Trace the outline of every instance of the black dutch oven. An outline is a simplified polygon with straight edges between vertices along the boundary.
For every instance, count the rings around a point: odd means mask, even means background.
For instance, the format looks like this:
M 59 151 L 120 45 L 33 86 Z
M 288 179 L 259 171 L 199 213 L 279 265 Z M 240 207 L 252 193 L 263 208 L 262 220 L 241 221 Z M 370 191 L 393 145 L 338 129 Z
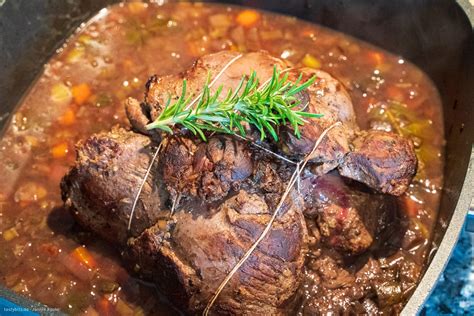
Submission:
M 295 16 L 351 35 L 386 49 L 411 61 L 427 73 L 437 86 L 443 101 L 446 144 L 445 182 L 437 225 L 434 230 L 432 255 L 421 281 L 401 314 L 412 315 L 418 313 L 445 266 L 465 221 L 469 208 L 474 208 L 474 200 L 471 201 L 474 191 L 474 152 L 472 148 L 474 137 L 474 7 L 469 0 L 450 1 L 446 0 L 352 0 L 231 0 L 210 2 L 222 2 L 253 7 Z M 43 66 L 74 29 L 104 7 L 118 1 L 107 0 L 0 0 L 0 132 L 4 128 L 19 101 L 41 72 Z M 4 288 L 0 288 L 0 306 L 5 306 L 12 311 L 31 310 L 24 315 L 51 314 L 45 307 L 15 294 Z

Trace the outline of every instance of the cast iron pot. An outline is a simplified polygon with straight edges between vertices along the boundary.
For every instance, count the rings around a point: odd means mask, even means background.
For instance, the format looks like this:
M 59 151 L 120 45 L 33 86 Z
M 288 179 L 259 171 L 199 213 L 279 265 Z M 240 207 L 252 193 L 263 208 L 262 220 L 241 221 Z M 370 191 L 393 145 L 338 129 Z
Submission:
M 437 86 L 443 101 L 446 144 L 445 182 L 439 215 L 432 242 L 433 248 L 423 278 L 402 312 L 406 315 L 413 315 L 419 312 L 423 303 L 433 288 L 448 259 L 463 226 L 474 189 L 474 171 L 469 165 L 474 162 L 472 147 L 474 136 L 474 38 L 472 23 L 474 19 L 474 9 L 468 0 L 453 1 L 443 0 L 352 0 L 241 0 L 211 1 L 249 6 L 291 15 L 323 25 L 357 37 L 400 55 L 414 63 L 427 73 Z M 40 73 L 43 66 L 75 28 L 102 8 L 118 1 L 108 0 L 0 0 L 0 132 L 4 128 L 22 97 Z M 44 306 L 14 294 L 6 289 L 0 288 L 0 297 L 44 314 Z

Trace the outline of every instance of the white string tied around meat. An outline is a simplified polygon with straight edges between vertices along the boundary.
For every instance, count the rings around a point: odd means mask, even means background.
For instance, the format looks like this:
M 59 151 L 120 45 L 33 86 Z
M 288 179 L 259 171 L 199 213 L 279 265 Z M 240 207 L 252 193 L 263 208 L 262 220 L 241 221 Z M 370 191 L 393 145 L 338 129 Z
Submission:
M 133 202 L 131 211 L 128 223 L 127 230 L 130 231 L 133 217 L 139 198 L 144 186 L 153 166 L 155 161 L 157 158 L 159 152 L 160 152 L 163 142 L 164 141 L 161 141 L 158 146 L 152 158 L 145 174 L 142 180 Z
M 232 135 L 245 141 L 251 142 L 250 143 L 250 144 L 266 152 L 267 153 L 272 155 L 288 163 L 292 164 L 297 165 L 298 163 L 291 160 L 268 149 L 254 142 L 253 140 L 236 133 L 233 133 Z
M 224 288 L 233 276 L 252 254 L 259 244 L 266 236 L 269 232 L 281 209 L 292 188 L 298 180 L 300 174 L 322 141 L 330 130 L 342 124 L 341 122 L 336 122 L 323 131 L 316 141 L 311 151 L 299 164 L 299 166 L 292 175 L 284 192 L 283 193 L 277 206 L 265 228 L 258 238 L 239 261 L 227 275 L 225 279 L 221 283 L 211 298 L 203 312 L 203 316 L 208 316 L 211 308 Z
M 211 88 L 217 81 L 219 77 L 223 75 L 228 68 L 235 62 L 243 56 L 244 55 L 240 54 L 231 59 L 220 71 L 214 78 L 208 86 L 208 88 Z M 203 92 L 202 92 L 198 94 L 195 99 L 194 99 L 187 105 L 185 109 L 187 110 L 191 108 L 202 96 Z

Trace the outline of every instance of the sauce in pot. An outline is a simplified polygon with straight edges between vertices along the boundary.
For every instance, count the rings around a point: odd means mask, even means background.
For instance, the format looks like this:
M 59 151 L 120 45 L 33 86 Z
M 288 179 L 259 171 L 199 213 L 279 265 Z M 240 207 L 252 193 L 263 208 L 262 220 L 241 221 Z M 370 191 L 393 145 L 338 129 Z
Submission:
M 134 2 L 104 9 L 70 38 L 45 67 L 43 73 L 23 100 L 0 142 L 0 283 L 15 291 L 68 313 L 94 315 L 100 314 L 135 315 L 150 314 L 167 315 L 178 312 L 149 284 L 133 277 L 122 266 L 119 253 L 103 241 L 76 226 L 72 218 L 62 207 L 58 182 L 75 160 L 74 143 L 96 132 L 109 129 L 116 124 L 127 126 L 123 101 L 128 97 L 142 98 L 145 83 L 152 74 L 161 75 L 180 72 L 190 67 L 195 59 L 202 55 L 223 50 L 248 51 L 265 50 L 296 65 L 322 69 L 340 80 L 350 93 L 360 128 L 392 131 L 413 139 L 419 162 L 417 175 L 406 194 L 397 199 L 402 208 L 403 235 L 394 235 L 394 243 L 381 246 L 385 251 L 373 251 L 344 262 L 332 262 L 331 255 L 307 265 L 298 310 L 302 314 L 340 310 L 390 312 L 399 312 L 413 291 L 433 247 L 430 238 L 437 213 L 442 177 L 444 139 L 441 106 L 437 91 L 427 76 L 404 59 L 340 33 L 290 17 L 223 5 L 177 3 L 159 6 Z M 366 276 L 372 273 L 379 275 L 377 293 L 369 295 L 355 293 L 374 280 Z M 336 275 L 328 281 L 331 272 Z

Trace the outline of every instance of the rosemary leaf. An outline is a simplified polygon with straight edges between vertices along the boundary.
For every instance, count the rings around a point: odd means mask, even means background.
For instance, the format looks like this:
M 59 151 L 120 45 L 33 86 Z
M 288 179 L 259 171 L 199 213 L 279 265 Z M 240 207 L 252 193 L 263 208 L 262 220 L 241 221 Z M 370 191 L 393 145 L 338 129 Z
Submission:
M 260 133 L 261 140 L 265 139 L 269 134 L 274 140 L 278 140 L 277 126 L 290 124 L 296 136 L 300 137 L 300 126 L 306 123 L 305 118 L 321 118 L 322 114 L 306 112 L 300 108 L 300 101 L 296 99 L 297 94 L 306 89 L 316 80 L 315 76 L 302 83 L 302 73 L 295 82 L 290 82 L 288 72 L 281 76 L 281 72 L 274 67 L 271 79 L 261 86 L 255 71 L 248 76 L 243 76 L 235 90 L 230 89 L 225 96 L 221 97 L 223 86 L 219 86 L 216 91 L 212 94 L 209 84 L 211 78 L 209 74 L 205 83 L 202 88 L 202 92 L 196 101 L 192 101 L 191 96 L 187 97 L 187 81 L 183 79 L 182 91 L 180 96 L 176 102 L 171 103 L 171 97 L 156 120 L 148 125 L 147 129 L 160 129 L 168 133 L 173 133 L 173 126 L 181 125 L 206 141 L 205 131 L 209 131 L 225 133 L 238 133 L 245 138 L 246 130 L 243 125 L 249 125 L 255 127 Z

